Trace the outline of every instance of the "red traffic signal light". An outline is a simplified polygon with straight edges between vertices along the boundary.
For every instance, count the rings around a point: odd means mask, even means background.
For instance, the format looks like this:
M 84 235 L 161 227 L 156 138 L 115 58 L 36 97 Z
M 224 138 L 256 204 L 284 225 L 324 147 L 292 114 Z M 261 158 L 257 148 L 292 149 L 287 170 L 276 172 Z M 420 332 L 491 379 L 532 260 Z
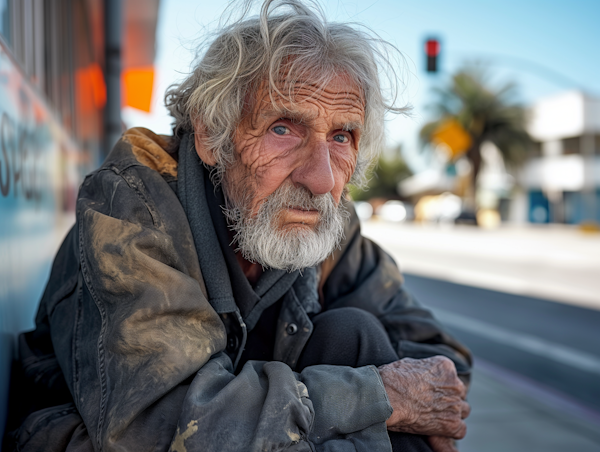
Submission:
M 428 39 L 425 44 L 425 51 L 427 59 L 427 66 L 426 68 L 427 72 L 433 72 L 433 73 L 437 72 L 437 59 L 440 52 L 440 44 L 439 40 L 435 39 Z

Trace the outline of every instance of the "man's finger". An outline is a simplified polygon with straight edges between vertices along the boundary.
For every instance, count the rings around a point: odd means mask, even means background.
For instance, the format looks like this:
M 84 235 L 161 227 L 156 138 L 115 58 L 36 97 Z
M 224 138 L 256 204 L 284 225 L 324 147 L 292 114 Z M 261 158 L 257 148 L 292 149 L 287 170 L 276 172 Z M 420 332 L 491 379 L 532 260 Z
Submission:
M 461 404 L 461 418 L 464 419 L 468 417 L 471 411 L 471 408 L 469 404 L 465 401 L 464 400 Z
M 456 430 L 451 436 L 452 438 L 457 439 L 461 439 L 465 437 L 466 435 L 467 427 L 464 421 L 461 421 L 458 428 Z

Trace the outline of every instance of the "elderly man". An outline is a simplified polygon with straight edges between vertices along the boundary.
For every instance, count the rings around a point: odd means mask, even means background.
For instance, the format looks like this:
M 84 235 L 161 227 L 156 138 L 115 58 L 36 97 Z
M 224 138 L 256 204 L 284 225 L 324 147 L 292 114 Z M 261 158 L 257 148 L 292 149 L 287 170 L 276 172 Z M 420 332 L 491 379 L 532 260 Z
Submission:
M 360 181 L 382 142 L 384 102 L 377 76 L 381 63 L 374 39 L 349 26 L 329 23 L 297 0 L 277 4 L 266 1 L 259 18 L 239 20 L 219 32 L 191 75 L 167 93 L 167 103 L 175 119 L 174 137 L 163 137 L 141 128 L 127 131 L 99 170 L 86 178 L 79 192 L 76 223 L 58 253 L 37 317 L 37 329 L 21 337 L 21 359 L 32 405 L 26 407 L 26 419 L 14 436 L 21 451 L 276 451 L 454 451 L 453 441 L 464 436 L 469 407 L 465 400 L 470 353 L 442 330 L 438 323 L 404 291 L 396 264 L 377 246 L 361 236 L 356 216 L 344 198 L 346 184 Z

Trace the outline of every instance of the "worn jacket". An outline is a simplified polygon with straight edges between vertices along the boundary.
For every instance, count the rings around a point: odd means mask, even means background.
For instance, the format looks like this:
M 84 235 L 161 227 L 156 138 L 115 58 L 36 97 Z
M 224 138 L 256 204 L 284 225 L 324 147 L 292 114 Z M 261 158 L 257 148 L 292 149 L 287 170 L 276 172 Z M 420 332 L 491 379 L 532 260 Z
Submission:
M 319 311 L 351 306 L 369 311 L 380 319 L 400 357 L 420 358 L 440 354 L 452 358 L 460 375 L 469 376 L 470 353 L 447 333 L 402 287 L 402 278 L 393 260 L 372 242 L 362 237 L 356 215 L 348 222 L 343 246 L 319 268 L 320 280 L 314 282 L 321 298 L 317 301 L 294 284 L 284 296 L 277 329 L 273 362 L 248 361 L 238 373 L 226 351 L 228 329 L 238 329 L 245 338 L 244 323 L 237 311 L 223 315 L 209 298 L 189 224 L 177 194 L 177 156 L 168 152 L 169 140 L 142 128 L 128 131 L 100 168 L 85 179 L 78 195 L 76 223 L 58 252 L 36 319 L 37 329 L 20 337 L 21 364 L 29 403 L 24 405 L 30 413 L 15 435 L 17 450 L 138 451 L 256 451 L 260 450 L 329 451 L 391 450 L 384 422 L 392 411 L 376 367 L 313 366 L 295 373 L 295 363 L 312 330 L 311 316 Z

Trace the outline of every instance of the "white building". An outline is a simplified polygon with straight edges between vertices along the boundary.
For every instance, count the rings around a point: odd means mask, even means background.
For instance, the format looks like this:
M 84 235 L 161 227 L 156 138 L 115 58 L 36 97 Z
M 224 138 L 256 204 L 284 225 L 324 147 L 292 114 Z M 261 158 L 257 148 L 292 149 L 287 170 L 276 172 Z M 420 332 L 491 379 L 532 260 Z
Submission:
M 528 219 L 533 222 L 560 222 L 576 224 L 586 220 L 600 220 L 600 100 L 578 91 L 570 91 L 539 100 L 531 107 L 528 131 L 536 143 L 535 155 L 526 163 L 518 177 L 519 185 L 527 191 L 529 208 Z

